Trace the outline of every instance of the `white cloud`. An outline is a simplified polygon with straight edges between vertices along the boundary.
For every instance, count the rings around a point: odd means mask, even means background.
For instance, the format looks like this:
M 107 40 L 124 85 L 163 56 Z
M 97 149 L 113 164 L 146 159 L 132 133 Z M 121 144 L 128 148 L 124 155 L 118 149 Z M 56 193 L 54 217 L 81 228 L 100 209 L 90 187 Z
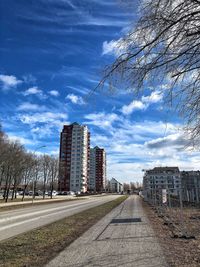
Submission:
M 121 54 L 126 51 L 127 45 L 126 47 L 126 43 L 124 43 L 122 38 L 121 38 L 117 40 L 111 40 L 110 42 L 104 41 L 103 44 L 102 51 L 102 55 L 107 55 L 105 54 L 119 56 Z
M 121 111 L 124 115 L 128 115 L 132 113 L 133 111 L 138 110 L 145 110 L 147 107 L 147 105 L 140 101 L 135 100 L 133 101 L 128 105 L 124 105 L 121 110 Z
M 161 101 L 163 97 L 163 94 L 159 91 L 155 91 L 150 94 L 152 95 L 147 96 L 143 96 L 142 98 L 142 102 L 148 104 L 156 103 Z
M 119 56 L 128 52 L 128 49 L 132 42 L 131 43 L 131 38 L 134 38 L 130 34 L 128 38 L 129 42 L 127 42 L 127 38 L 123 39 L 124 38 L 120 38 L 117 40 L 112 40 L 108 42 L 109 41 L 104 41 L 102 47 L 102 55 L 106 55 L 104 54 Z
M 149 106 L 149 105 L 157 103 L 161 101 L 163 97 L 163 94 L 159 91 L 155 91 L 150 94 L 152 95 L 146 96 L 142 96 L 142 97 L 141 101 L 137 100 L 133 100 L 130 104 L 126 105 L 123 106 L 121 110 L 121 111 L 124 115 L 128 115 L 132 113 L 133 111 L 138 110 L 144 110 L 148 108 Z
M 59 149 L 60 148 L 53 150 L 51 150 L 49 154 L 54 156 L 59 157 L 59 151 L 60 153 Z
M 48 123 L 50 122 L 56 124 L 60 123 L 60 120 L 66 120 L 68 116 L 66 115 L 68 114 L 60 113 L 46 112 L 42 112 L 40 113 L 36 113 L 29 115 L 30 114 L 25 114 L 19 115 L 20 120 L 24 123 L 28 124 L 43 123 Z
M 118 45 L 118 41 L 111 40 L 110 42 L 104 41 L 103 44 L 102 51 L 102 55 L 109 54 L 117 54 L 119 43 Z
M 143 174 L 141 169 L 152 168 L 159 165 L 166 166 L 175 165 L 182 166 L 184 165 L 188 156 L 187 151 L 183 150 L 186 140 L 181 136 L 180 125 L 176 124 L 165 123 L 161 121 L 152 121 L 134 122 L 127 119 L 123 119 L 119 116 L 113 113 L 112 114 L 98 113 L 96 114 L 90 114 L 85 116 L 91 121 L 84 123 L 88 124 L 98 126 L 101 130 L 92 129 L 91 142 L 92 146 L 98 145 L 105 148 L 108 162 L 107 167 L 108 178 L 114 176 L 123 182 L 141 180 Z M 191 161 L 197 160 L 197 156 Z M 191 167 L 195 165 L 192 162 Z
M 30 139 L 29 139 L 22 137 L 14 135 L 8 133 L 8 136 L 9 140 L 14 141 L 20 142 L 22 145 L 30 145 L 34 142 Z
M 31 95 L 35 95 L 41 99 L 46 99 L 47 97 L 43 92 L 43 91 L 36 86 L 34 86 L 26 90 L 23 94 L 25 96 Z
M 35 139 L 47 137 L 58 137 L 58 131 L 62 131 L 61 130 L 64 124 L 69 124 L 68 120 L 67 122 L 68 115 L 64 113 L 48 112 L 36 112 L 38 113 L 28 114 L 20 114 L 18 115 L 18 119 L 24 124 L 25 124 L 29 125 L 30 129 L 30 131 Z
M 48 92 L 50 93 L 49 94 L 53 96 L 57 96 L 55 97 L 59 96 L 59 92 L 56 90 L 52 90 Z
M 121 120 L 121 119 L 117 114 L 113 113 L 106 113 L 103 112 L 99 113 L 94 113 L 83 116 L 86 118 L 84 119 L 90 120 L 85 122 L 87 124 L 89 124 L 97 126 L 101 128 L 107 128 L 112 127 L 113 122 Z
M 33 127 L 30 131 L 36 139 L 40 138 L 53 136 L 53 134 L 55 134 L 53 130 L 56 130 L 52 128 L 54 127 L 53 126 L 52 123 L 48 125 L 49 124 L 44 124 L 41 126 L 36 126 L 36 123 L 31 124 L 32 128 Z M 56 129 L 57 131 L 57 128 Z
M 66 99 L 68 99 L 74 104 L 82 105 L 85 104 L 85 103 L 82 97 L 78 96 L 74 94 L 68 94 L 66 97 Z
M 26 102 L 22 103 L 22 104 L 18 106 L 17 110 L 22 111 L 33 111 L 44 110 L 45 108 L 44 106 L 40 106 L 37 104 L 33 104 L 29 102 Z
M 0 81 L 1 81 L 3 85 L 3 89 L 9 89 L 16 86 L 21 83 L 22 83 L 22 81 L 17 79 L 15 76 L 11 75 L 0 75 Z
M 36 77 L 35 77 L 31 74 L 26 74 L 28 75 L 24 75 L 23 78 L 24 82 L 27 83 L 36 83 L 37 80 Z
M 32 87 L 28 89 L 23 93 L 25 96 L 30 95 L 36 95 L 40 97 L 41 98 L 46 98 L 46 97 L 43 93 L 43 91 L 36 86 Z
M 169 147 L 180 150 L 182 149 L 182 150 L 187 148 L 187 150 L 192 148 L 189 145 L 189 141 L 183 134 L 183 133 L 178 132 L 176 133 L 170 134 L 166 136 L 157 138 L 147 142 L 145 142 L 145 145 L 150 149 L 160 149 Z

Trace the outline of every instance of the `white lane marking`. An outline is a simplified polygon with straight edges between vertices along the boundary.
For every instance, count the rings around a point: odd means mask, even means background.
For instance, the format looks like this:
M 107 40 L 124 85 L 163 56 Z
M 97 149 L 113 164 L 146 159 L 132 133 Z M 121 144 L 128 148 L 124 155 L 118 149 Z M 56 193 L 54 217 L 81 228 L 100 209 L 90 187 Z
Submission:
M 48 212 L 59 210 L 67 209 L 68 207 L 79 206 L 83 205 L 90 202 L 92 203 L 95 203 L 100 201 L 102 200 L 95 200 L 91 202 L 92 201 L 85 201 L 82 203 L 77 203 L 70 205 L 59 207 L 46 209 L 41 211 L 30 212 L 22 215 L 13 216 L 0 219 L 0 223 L 3 222 L 5 222 L 18 219 L 19 217 L 20 219 L 25 218 L 31 216 L 38 215 L 43 213 Z
M 57 211 L 56 213 L 43 215 L 38 218 L 38 217 L 36 218 L 28 219 L 25 221 L 23 221 L 11 224 L 6 226 L 0 227 L 0 231 L 6 230 L 7 229 L 12 228 L 16 226 L 20 226 L 19 225 L 27 223 L 33 221 L 40 219 L 40 220 L 46 217 L 55 216 L 57 214 L 62 212 L 63 214 L 63 211 Z M 80 207 L 74 207 L 67 210 L 70 211 L 75 209 L 77 209 Z M 97 203 L 97 201 L 93 202 L 91 204 Z M 64 218 L 66 216 L 68 216 L 66 215 L 64 216 L 62 217 Z M 102 203 L 103 204 L 105 201 L 102 202 Z M 44 225 L 46 224 L 45 222 Z M 33 227 L 32 229 L 34 229 Z
M 0 223 L 10 222 L 11 221 L 19 219 L 24 219 L 28 217 L 31 217 L 37 215 L 43 214 L 48 212 L 52 212 L 58 210 L 62 210 L 62 211 L 71 207 L 76 206 L 81 206 L 86 204 L 89 203 L 96 203 L 100 202 L 106 199 L 96 199 L 91 201 L 91 200 L 85 201 L 82 203 L 76 203 L 69 205 L 53 208 L 51 208 L 39 211 L 26 213 L 26 214 L 8 217 L 0 219 Z M 114 198 L 113 197 L 109 197 L 105 200 L 108 201 Z
M 21 208 L 14 210 L 4 212 L 0 212 L 0 219 L 1 221 L 1 217 L 8 216 L 12 216 L 13 213 L 18 213 L 18 214 L 23 212 L 27 212 L 26 211 L 31 213 L 35 211 L 32 210 L 32 207 L 24 207 L 26 208 Z M 53 205 L 59 204 L 63 205 L 59 207 L 63 207 L 64 203 L 65 204 L 67 205 L 65 206 L 72 206 L 73 204 L 71 205 L 67 201 L 65 202 L 59 202 L 59 201 L 56 203 L 41 203 L 45 205 L 37 206 L 33 206 L 34 210 L 36 208 L 43 208 L 44 211 L 45 209 L 44 209 L 46 205 Z M 86 202 L 84 199 L 84 203 L 86 203 L 92 200 L 93 201 L 101 200 L 100 199 L 93 197 L 91 197 L 86 200 Z M 74 205 L 79 205 L 77 204 L 82 203 L 82 200 L 77 200 L 75 201 Z M 107 199 L 111 198 L 112 200 L 113 196 L 105 196 L 104 199 L 106 198 Z M 48 206 L 47 208 L 46 210 L 48 210 Z M 22 215 L 23 217 L 23 214 Z

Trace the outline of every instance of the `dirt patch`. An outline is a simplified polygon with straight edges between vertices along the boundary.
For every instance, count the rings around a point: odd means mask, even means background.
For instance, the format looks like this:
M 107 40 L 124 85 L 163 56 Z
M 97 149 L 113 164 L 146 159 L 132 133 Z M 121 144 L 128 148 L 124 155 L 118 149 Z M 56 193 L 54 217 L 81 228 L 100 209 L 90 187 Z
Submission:
M 170 267 L 200 267 L 200 220 L 198 219 L 200 215 L 200 209 L 189 209 L 191 208 L 184 209 L 183 214 L 184 221 L 186 228 L 191 235 L 195 236 L 195 239 L 175 238 L 173 234 L 169 225 L 167 225 L 163 218 L 159 217 L 155 209 L 148 204 L 143 201 L 143 206 L 148 217 L 150 221 L 160 243 L 162 247 L 168 263 Z

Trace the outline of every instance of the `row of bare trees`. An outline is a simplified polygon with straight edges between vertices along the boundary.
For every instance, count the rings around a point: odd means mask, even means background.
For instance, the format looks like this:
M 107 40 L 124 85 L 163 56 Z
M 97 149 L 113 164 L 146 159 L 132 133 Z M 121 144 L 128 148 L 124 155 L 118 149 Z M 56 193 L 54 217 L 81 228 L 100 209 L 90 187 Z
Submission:
M 142 184 L 138 182 L 132 182 L 128 183 L 123 183 L 123 188 L 124 192 L 129 192 L 127 191 L 133 192 L 139 190 L 143 189 L 142 188 Z
M 2 130 L 0 125 L 0 187 L 1 193 L 6 203 L 10 197 L 12 199 L 16 198 L 18 190 L 21 190 L 22 196 L 22 200 L 23 202 L 26 193 L 31 189 L 32 191 L 33 197 L 35 197 L 35 192 L 40 189 L 42 192 L 43 200 L 45 197 L 46 190 L 50 190 L 51 199 L 53 190 L 57 189 L 58 165 L 58 160 L 55 156 L 44 155 L 38 156 L 33 153 L 27 152 L 23 146 L 18 142 L 9 140 Z

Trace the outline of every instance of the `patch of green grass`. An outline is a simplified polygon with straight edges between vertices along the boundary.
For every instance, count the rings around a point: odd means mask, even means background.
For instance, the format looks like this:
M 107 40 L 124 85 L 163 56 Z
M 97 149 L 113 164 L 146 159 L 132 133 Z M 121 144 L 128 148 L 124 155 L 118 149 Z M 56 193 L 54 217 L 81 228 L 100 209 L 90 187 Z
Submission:
M 42 266 L 48 262 L 52 259 L 61 251 L 65 248 L 87 230 L 99 220 L 114 208 L 123 202 L 128 196 L 121 196 L 121 197 L 97 207 L 92 208 L 82 212 L 42 227 L 17 236 L 11 239 L 4 241 L 0 242 L 0 267 L 27 267 Z

